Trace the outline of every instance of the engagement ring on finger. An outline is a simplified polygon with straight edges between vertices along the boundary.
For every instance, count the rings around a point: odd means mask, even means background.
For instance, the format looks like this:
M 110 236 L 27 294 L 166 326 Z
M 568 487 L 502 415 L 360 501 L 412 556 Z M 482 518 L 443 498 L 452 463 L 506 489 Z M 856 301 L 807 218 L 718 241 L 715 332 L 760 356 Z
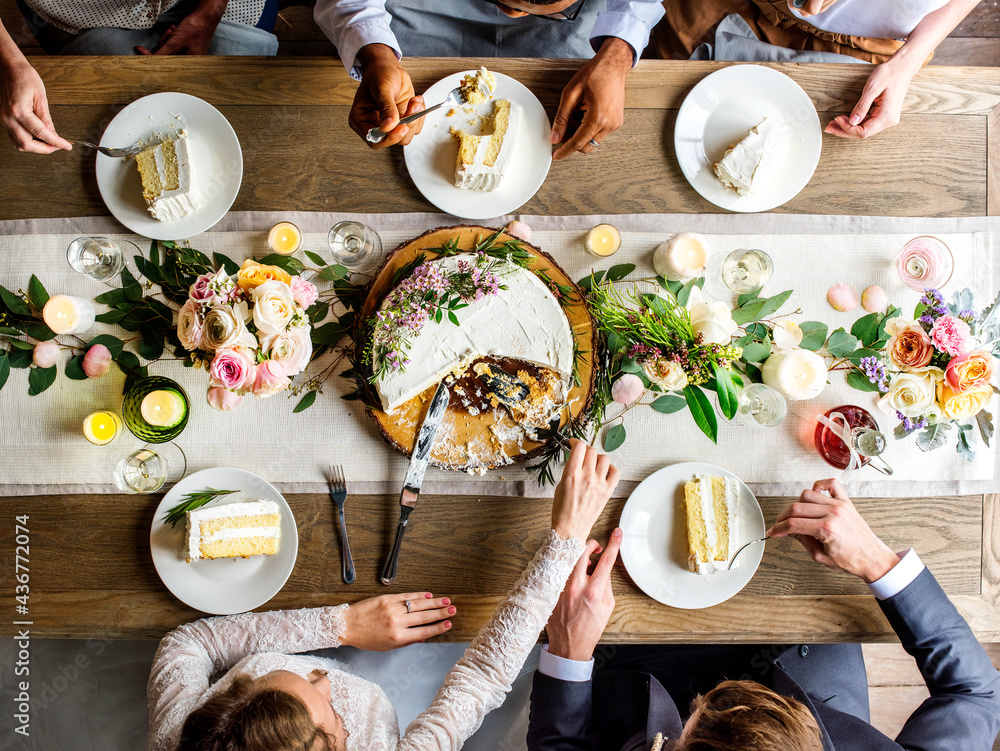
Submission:
M 412 611 L 411 602 L 410 600 L 405 600 L 405 604 L 406 608 L 408 614 L 413 612 Z
M 590 139 L 588 143 L 593 147 L 595 148 L 600 146 L 600 143 L 593 139 Z

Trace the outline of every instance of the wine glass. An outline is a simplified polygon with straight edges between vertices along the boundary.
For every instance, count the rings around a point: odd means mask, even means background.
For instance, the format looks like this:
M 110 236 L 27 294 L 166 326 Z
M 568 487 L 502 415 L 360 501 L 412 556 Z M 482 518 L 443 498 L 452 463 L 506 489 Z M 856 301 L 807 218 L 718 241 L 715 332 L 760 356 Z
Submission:
M 787 415 L 787 403 L 783 395 L 767 385 L 754 383 L 747 386 L 739 392 L 737 406 L 737 417 L 741 423 L 749 427 L 773 427 L 781 423 Z
M 383 248 L 381 240 L 374 230 L 359 222 L 353 221 L 343 221 L 334 225 L 331 229 L 328 236 L 328 244 L 333 256 L 338 263 L 349 268 L 358 268 L 366 265 L 374 258 L 382 253 Z
M 704 291 L 715 299 L 724 300 L 731 298 L 732 293 L 743 294 L 761 289 L 773 273 L 773 261 L 767 253 L 758 249 L 737 249 L 727 253 L 718 253 L 711 256 L 706 266 Z
M 67 248 L 67 261 L 74 270 L 88 276 L 97 281 L 105 281 L 118 275 L 125 266 L 125 259 L 120 245 L 110 238 L 85 236 L 74 239 Z
M 170 442 L 153 448 L 148 444 L 124 457 L 115 467 L 113 477 L 115 485 L 124 493 L 135 494 L 156 492 L 164 486 L 168 481 L 172 483 L 179 481 L 186 474 L 187 466 L 186 456 L 183 451 L 177 444 Z

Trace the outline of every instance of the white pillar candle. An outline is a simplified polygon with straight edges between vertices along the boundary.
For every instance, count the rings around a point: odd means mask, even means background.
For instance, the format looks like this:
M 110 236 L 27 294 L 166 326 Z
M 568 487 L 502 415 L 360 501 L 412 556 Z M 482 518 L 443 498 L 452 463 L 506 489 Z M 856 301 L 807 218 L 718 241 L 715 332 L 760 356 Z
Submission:
M 779 392 L 790 400 L 809 400 L 819 395 L 825 387 L 827 376 L 827 367 L 824 359 L 812 351 L 801 349 L 793 349 L 780 351 L 770 356 L 762 365 L 762 375 L 764 383 Z
M 43 309 L 43 319 L 47 326 L 57 334 L 80 333 L 87 331 L 95 323 L 96 309 L 90 301 L 83 298 L 64 295 L 57 295 L 49 298 Z
M 674 235 L 655 249 L 653 257 L 653 266 L 658 275 L 672 281 L 682 281 L 686 282 L 703 275 L 709 254 L 707 241 L 701 235 L 691 232 L 683 232 Z

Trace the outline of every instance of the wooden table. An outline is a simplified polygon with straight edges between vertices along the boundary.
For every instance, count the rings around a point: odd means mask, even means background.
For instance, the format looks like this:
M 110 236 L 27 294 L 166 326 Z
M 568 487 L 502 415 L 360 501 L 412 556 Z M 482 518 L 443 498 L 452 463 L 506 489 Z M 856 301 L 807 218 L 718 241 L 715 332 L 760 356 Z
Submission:
M 334 59 L 33 58 L 48 90 L 54 120 L 63 135 L 94 140 L 117 110 L 141 95 L 167 90 L 188 92 L 214 104 L 231 120 L 244 148 L 245 180 L 234 210 L 396 211 L 433 210 L 412 186 L 397 149 L 375 153 L 363 148 L 345 122 L 355 86 Z M 300 550 L 294 573 L 267 608 L 310 606 L 425 588 L 453 597 L 459 611 L 447 640 L 470 640 L 528 561 L 545 533 L 550 507 L 548 500 L 466 496 L 424 497 L 408 534 L 397 581 L 391 591 L 376 580 L 396 522 L 396 497 L 353 496 L 346 507 L 359 579 L 351 588 L 339 582 L 339 547 L 329 501 L 324 495 L 288 496 L 299 526 Z M 956 217 L 1000 213 L 1000 69 L 935 67 L 921 72 L 911 87 L 901 125 L 863 144 L 825 137 L 820 164 L 810 185 L 779 212 Z M 148 534 L 157 498 L 70 495 L 1 499 L 5 519 L 29 513 L 31 534 L 31 618 L 35 637 L 159 637 L 170 628 L 199 616 L 170 596 L 157 577 L 149 557 Z M 740 596 L 702 612 L 664 607 L 641 594 L 619 565 L 614 574 L 618 604 L 605 635 L 605 641 L 692 642 L 889 641 L 895 638 L 862 582 L 812 563 L 797 542 L 773 541 L 756 576 Z M 555 164 L 545 185 L 522 211 L 541 214 L 717 212 L 686 185 L 672 152 L 672 131 L 677 109 L 690 87 L 720 64 L 643 61 L 628 79 L 626 124 L 593 155 Z M 857 501 L 876 532 L 895 548 L 916 547 L 982 641 L 1000 641 L 1000 495 Z M 89 152 L 41 157 L 0 147 L 0 219 L 104 214 Z M 866 78 L 868 66 L 778 65 L 810 94 L 824 122 L 851 109 Z M 572 61 L 498 60 L 491 67 L 516 77 L 534 90 L 551 114 L 576 65 Z M 470 60 L 408 60 L 417 91 L 453 71 L 475 66 Z M 1 591 L 13 591 L 13 521 L 6 522 L 0 537 Z M 612 500 L 594 532 L 604 540 L 620 514 L 624 500 Z M 790 499 L 761 498 L 765 519 L 770 524 Z M 8 619 L 0 633 L 13 633 Z

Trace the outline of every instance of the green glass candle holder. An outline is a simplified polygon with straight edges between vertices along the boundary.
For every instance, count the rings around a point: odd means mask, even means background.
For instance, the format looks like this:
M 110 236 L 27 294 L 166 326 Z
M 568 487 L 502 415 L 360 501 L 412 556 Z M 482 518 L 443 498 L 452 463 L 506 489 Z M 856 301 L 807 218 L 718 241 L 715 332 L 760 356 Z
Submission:
M 162 443 L 170 441 L 178 437 L 187 425 L 190 412 L 190 402 L 186 393 L 180 385 L 171 379 L 159 376 L 150 376 L 135 383 L 126 394 L 123 402 L 122 413 L 125 424 L 136 437 L 148 443 Z M 157 391 L 165 391 L 178 395 L 184 404 L 183 416 L 178 422 L 169 426 L 152 425 L 142 416 L 141 406 L 146 396 Z

